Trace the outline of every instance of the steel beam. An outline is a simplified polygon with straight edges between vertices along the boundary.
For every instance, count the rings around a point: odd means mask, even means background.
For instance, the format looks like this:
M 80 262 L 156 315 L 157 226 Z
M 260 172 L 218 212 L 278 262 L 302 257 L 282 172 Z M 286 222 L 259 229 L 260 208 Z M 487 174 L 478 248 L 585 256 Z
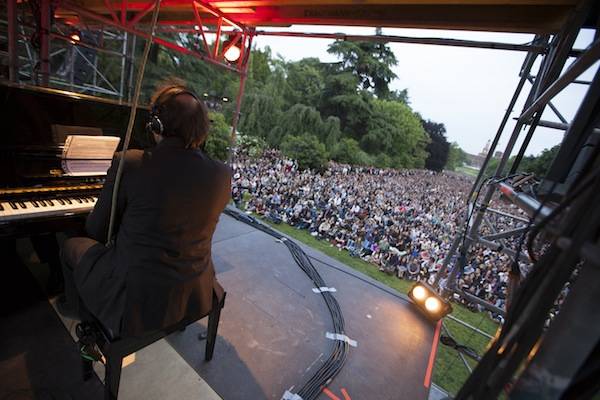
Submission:
M 508 238 L 514 236 L 521 234 L 526 231 L 527 227 L 520 227 L 518 228 L 517 228 L 488 235 L 481 236 L 481 238 L 487 240 L 491 241 L 496 240 Z
M 538 126 L 543 127 L 559 130 L 565 131 L 569 129 L 570 125 L 571 124 L 565 123 L 554 122 L 552 121 L 541 120 L 538 122 Z M 600 134 L 600 128 L 596 128 L 592 131 L 597 134 Z
M 581 57 L 574 61 L 572 65 L 536 99 L 537 100 L 525 110 L 519 118 L 520 122 L 528 121 L 533 115 L 536 112 L 540 110 L 557 94 L 561 91 L 576 78 L 584 72 L 596 62 L 600 59 L 600 38 L 590 45 L 582 55 Z
M 265 31 L 256 31 L 256 35 L 265 36 L 297 37 L 302 38 L 315 38 L 354 41 L 372 41 L 381 42 L 435 45 L 461 47 L 502 50 L 520 51 L 538 53 L 545 53 L 547 47 L 537 44 L 517 44 L 454 39 L 438 38 L 423 38 L 402 36 L 384 35 L 348 35 L 340 33 L 309 33 L 291 32 L 279 31 L 281 32 Z
M 147 40 L 150 39 L 150 35 L 147 33 L 126 25 L 122 25 L 101 15 L 86 9 L 68 0 L 61 1 L 61 7 L 75 12 L 82 16 L 96 21 L 108 26 L 115 27 L 129 33 L 131 33 Z M 153 42 L 186 55 L 192 56 L 209 63 L 213 64 L 230 71 L 243 74 L 244 72 L 235 67 L 223 63 L 186 48 L 178 44 L 154 36 Z
M 16 0 L 7 0 L 8 38 L 8 49 L 9 71 L 9 79 L 13 82 L 18 82 L 18 62 L 17 39 L 17 9 Z
M 41 0 L 40 9 L 40 44 L 39 57 L 42 77 L 41 81 L 43 86 L 47 86 L 49 82 L 50 72 L 49 54 L 50 50 L 50 37 L 49 35 L 51 27 L 51 0 Z

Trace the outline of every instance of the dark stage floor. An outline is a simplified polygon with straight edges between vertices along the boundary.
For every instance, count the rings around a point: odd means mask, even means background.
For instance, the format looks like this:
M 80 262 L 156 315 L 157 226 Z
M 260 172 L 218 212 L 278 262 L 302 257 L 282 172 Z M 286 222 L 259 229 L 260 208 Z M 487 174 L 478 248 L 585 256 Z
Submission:
M 197 341 L 197 334 L 204 329 L 205 320 L 190 327 L 185 332 L 172 334 L 164 344 L 143 350 L 134 365 L 124 368 L 120 398 L 136 400 L 142 392 L 144 399 L 184 399 L 209 398 L 203 380 L 223 399 L 279 399 L 286 390 L 294 392 L 311 376 L 328 355 L 333 342 L 324 335 L 331 330 L 330 316 L 320 295 L 313 292 L 311 282 L 293 260 L 286 247 L 271 237 L 224 214 L 214 235 L 213 256 L 219 280 L 228 292 L 226 306 L 222 313 L 214 359 L 209 364 L 203 361 L 203 343 Z M 345 317 L 347 335 L 357 342 L 357 347 L 350 347 L 347 363 L 329 388 L 334 395 L 343 400 L 342 387 L 352 399 L 426 399 L 429 391 L 427 373 L 434 336 L 434 326 L 419 315 L 404 296 L 312 249 L 304 247 L 315 265 L 329 286 L 337 289 L 335 294 Z M 3 269 L 13 269 L 11 289 L 20 288 L 18 297 L 6 295 L 0 330 L 0 399 L 101 398 L 101 382 L 97 379 L 84 383 L 79 378 L 78 356 L 68 333 L 19 261 L 11 257 Z M 162 370 L 157 362 L 167 366 L 168 371 Z M 335 398 L 322 393 L 321 399 Z
M 202 364 L 200 352 L 190 350 L 197 346 L 192 332 L 171 336 L 169 342 L 223 399 L 279 399 L 286 389 L 302 386 L 329 354 L 333 342 L 324 336 L 331 328 L 330 316 L 320 295 L 313 292 L 310 280 L 294 262 L 286 247 L 271 237 L 224 214 L 214 238 L 213 256 L 219 280 L 228 292 L 226 306 L 222 314 L 215 359 L 209 364 Z M 330 390 L 340 398 L 343 387 L 353 399 L 426 399 L 428 394 L 425 377 L 434 336 L 434 326 L 419 315 L 404 296 L 391 294 L 390 289 L 309 247 L 303 246 L 308 254 L 331 265 L 312 260 L 328 285 L 337 289 L 335 295 L 344 314 L 348 336 L 358 342 L 357 347 L 350 347 L 348 361 L 340 374 L 330 385 Z

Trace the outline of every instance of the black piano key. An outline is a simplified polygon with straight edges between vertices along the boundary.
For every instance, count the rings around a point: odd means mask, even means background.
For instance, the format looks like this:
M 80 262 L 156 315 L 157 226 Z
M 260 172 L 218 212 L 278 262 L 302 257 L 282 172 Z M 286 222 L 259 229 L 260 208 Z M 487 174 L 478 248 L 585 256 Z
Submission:
M 50 206 L 54 206 L 54 202 L 51 200 L 46 200 L 46 201 L 49 205 Z
M 65 200 L 68 204 L 72 204 L 72 200 L 68 198 L 65 199 Z
M 59 198 L 59 199 L 56 200 L 58 201 L 60 205 L 65 205 L 65 201 L 64 200 Z
M 37 201 L 33 200 L 31 200 L 31 202 L 35 208 L 39 208 L 39 203 Z
M 22 208 L 24 209 L 27 208 L 26 204 L 23 202 L 18 202 L 18 205 Z
M 75 199 L 78 203 L 82 203 L 82 200 L 79 198 L 75 198 Z
M 16 210 L 17 208 L 18 210 L 18 207 L 16 203 L 14 202 L 9 202 L 9 203 L 11 207 L 12 208 Z
M 41 199 L 41 200 L 38 201 L 42 207 L 46 207 L 46 203 L 45 201 Z
M 0 211 L 3 211 L 4 209 L 4 208 L 0 202 Z

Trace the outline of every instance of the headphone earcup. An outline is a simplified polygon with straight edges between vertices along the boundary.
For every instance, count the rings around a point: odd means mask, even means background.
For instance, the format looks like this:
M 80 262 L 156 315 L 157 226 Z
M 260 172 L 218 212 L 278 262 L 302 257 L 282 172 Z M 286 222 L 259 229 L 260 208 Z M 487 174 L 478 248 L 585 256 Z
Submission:
M 159 118 L 155 115 L 151 115 L 150 119 L 149 120 L 146 124 L 146 130 L 149 134 L 153 133 L 161 135 L 163 134 L 163 125 Z

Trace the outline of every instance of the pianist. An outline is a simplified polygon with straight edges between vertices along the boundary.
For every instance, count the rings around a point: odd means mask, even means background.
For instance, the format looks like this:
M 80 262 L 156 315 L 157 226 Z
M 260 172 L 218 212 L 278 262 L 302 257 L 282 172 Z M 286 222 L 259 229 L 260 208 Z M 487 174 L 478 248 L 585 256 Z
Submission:
M 211 308 L 213 288 L 218 294 L 223 292 L 216 280 L 211 257 L 211 239 L 220 214 L 230 198 L 230 172 L 227 166 L 211 159 L 200 149 L 208 134 L 208 121 L 206 105 L 182 85 L 169 85 L 158 90 L 152 98 L 153 108 L 146 128 L 154 134 L 157 144 L 152 150 L 127 150 L 117 204 L 116 221 L 117 230 L 112 245 L 106 246 L 112 194 L 118 162 L 117 156 L 107 174 L 106 182 L 93 211 L 86 222 L 87 237 L 76 237 L 65 240 L 62 250 L 66 299 L 58 303 L 61 313 L 74 315 L 79 311 L 90 312 L 116 335 L 136 335 L 168 326 L 178 322 L 187 314 L 207 313 Z

